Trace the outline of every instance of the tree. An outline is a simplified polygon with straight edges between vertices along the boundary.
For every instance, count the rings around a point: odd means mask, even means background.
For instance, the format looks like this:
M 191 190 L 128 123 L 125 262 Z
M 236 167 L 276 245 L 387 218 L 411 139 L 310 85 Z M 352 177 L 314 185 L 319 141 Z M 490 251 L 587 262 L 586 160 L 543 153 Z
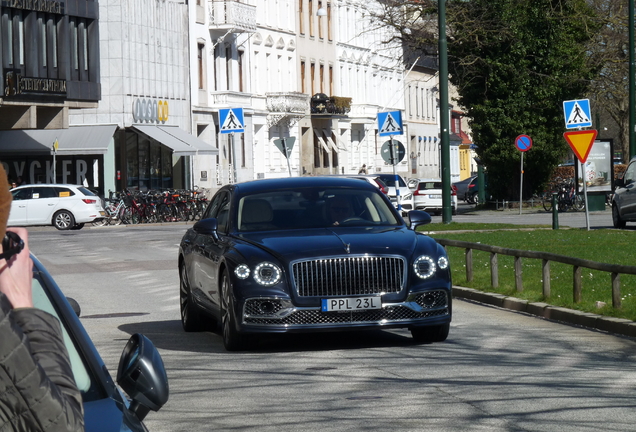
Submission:
M 501 198 L 517 198 L 520 172 L 520 152 L 514 147 L 514 138 L 520 134 L 531 135 L 534 147 L 524 155 L 524 196 L 539 191 L 549 177 L 553 168 L 563 159 L 569 149 L 563 137 L 564 127 L 563 101 L 584 97 L 599 67 L 585 49 L 599 27 L 593 10 L 582 0 L 452 0 L 448 9 L 449 40 L 448 45 L 450 82 L 458 88 L 458 101 L 468 116 L 477 152 L 489 175 L 489 190 L 495 196 Z
M 459 95 L 456 100 L 467 116 L 476 150 L 489 175 L 489 190 L 495 197 L 512 199 L 519 197 L 520 153 L 514 146 L 514 139 L 520 134 L 531 135 L 534 147 L 524 155 L 524 196 L 539 191 L 549 178 L 553 169 L 565 157 L 569 148 L 562 135 L 565 130 L 562 101 L 586 97 L 591 81 L 596 77 L 602 61 L 590 55 L 590 44 L 599 32 L 600 24 L 595 12 L 584 0 L 447 0 L 447 26 L 450 82 L 455 86 Z M 437 46 L 436 36 L 437 0 L 382 0 L 383 9 L 374 18 L 394 31 L 402 40 L 406 52 L 419 52 L 430 55 Z

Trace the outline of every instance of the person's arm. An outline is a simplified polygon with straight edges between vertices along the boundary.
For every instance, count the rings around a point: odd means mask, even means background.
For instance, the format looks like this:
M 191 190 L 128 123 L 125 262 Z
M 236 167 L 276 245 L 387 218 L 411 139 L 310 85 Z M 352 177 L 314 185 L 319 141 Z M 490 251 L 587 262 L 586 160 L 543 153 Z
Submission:
M 7 398 L 10 404 L 15 408 L 13 421 L 29 430 L 53 432 L 72 431 L 84 431 L 82 396 L 75 383 L 67 351 L 64 343 L 60 324 L 56 317 L 33 307 L 31 292 L 32 270 L 32 262 L 29 255 L 26 229 L 13 229 L 25 242 L 25 250 L 8 261 L 0 260 L 0 312 L 0 333 L 2 341 L 0 345 L 0 371 L 3 381 L 8 379 L 7 387 L 12 386 L 19 395 L 5 393 L 1 398 Z

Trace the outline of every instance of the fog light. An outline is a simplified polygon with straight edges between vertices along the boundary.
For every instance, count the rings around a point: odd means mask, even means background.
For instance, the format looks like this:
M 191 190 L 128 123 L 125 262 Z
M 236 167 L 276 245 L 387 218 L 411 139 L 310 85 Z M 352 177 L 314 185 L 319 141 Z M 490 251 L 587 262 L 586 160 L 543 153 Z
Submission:
M 425 306 L 432 306 L 435 302 L 435 296 L 432 294 L 425 294 L 422 300 Z
M 260 304 L 260 309 L 262 313 L 266 314 L 270 314 L 274 312 L 275 308 L 274 304 L 270 301 L 265 301 Z

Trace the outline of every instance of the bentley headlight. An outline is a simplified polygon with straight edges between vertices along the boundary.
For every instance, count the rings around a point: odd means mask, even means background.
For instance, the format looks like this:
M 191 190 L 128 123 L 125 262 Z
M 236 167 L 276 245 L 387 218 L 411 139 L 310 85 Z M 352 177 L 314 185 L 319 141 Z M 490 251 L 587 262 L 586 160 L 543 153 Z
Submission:
M 250 270 L 249 267 L 245 264 L 240 264 L 235 270 L 235 275 L 240 279 L 244 279 L 248 278 L 250 274 Z
M 448 258 L 444 256 L 440 256 L 437 261 L 437 264 L 440 269 L 444 270 L 448 268 L 449 264 Z
M 423 279 L 429 278 L 435 274 L 436 269 L 436 265 L 434 261 L 431 257 L 423 255 L 419 257 L 414 261 L 413 266 L 415 272 L 417 276 Z
M 272 263 L 265 262 L 256 266 L 254 273 L 254 279 L 260 284 L 266 286 L 272 286 L 279 282 L 281 278 L 281 271 L 279 267 Z

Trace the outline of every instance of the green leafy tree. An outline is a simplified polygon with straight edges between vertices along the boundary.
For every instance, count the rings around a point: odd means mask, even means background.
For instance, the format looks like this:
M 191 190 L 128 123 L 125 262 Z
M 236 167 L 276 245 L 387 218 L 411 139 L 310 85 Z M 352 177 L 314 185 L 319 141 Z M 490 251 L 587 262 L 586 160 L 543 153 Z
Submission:
M 488 173 L 490 193 L 499 198 L 517 198 L 520 173 L 520 153 L 514 145 L 514 138 L 520 134 L 527 134 L 533 138 L 533 147 L 524 155 L 524 196 L 539 191 L 548 179 L 553 169 L 567 153 L 569 148 L 563 137 L 564 127 L 563 101 L 585 97 L 591 81 L 599 67 L 586 49 L 586 45 L 594 36 L 599 28 L 594 12 L 584 0 L 451 0 L 448 7 L 449 40 L 448 45 L 450 82 L 459 90 L 458 102 L 464 109 L 468 118 L 477 152 Z

